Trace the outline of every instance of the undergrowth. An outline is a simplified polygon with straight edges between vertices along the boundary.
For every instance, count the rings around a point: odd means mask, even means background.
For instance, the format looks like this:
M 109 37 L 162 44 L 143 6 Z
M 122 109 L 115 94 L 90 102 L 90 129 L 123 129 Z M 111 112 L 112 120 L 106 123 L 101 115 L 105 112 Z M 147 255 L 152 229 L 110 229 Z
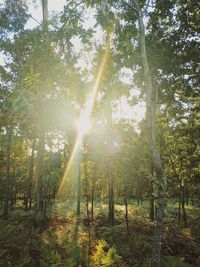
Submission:
M 110 225 L 107 220 L 107 205 L 98 205 L 95 211 L 96 216 L 93 222 L 87 220 L 86 215 L 83 210 L 79 220 L 71 208 L 69 211 L 69 205 L 65 204 L 58 204 L 49 208 L 47 215 L 48 219 L 45 223 L 45 227 L 36 227 L 34 224 L 34 213 L 31 211 L 26 212 L 21 209 L 17 209 L 12 212 L 8 220 L 0 219 L 0 266 L 3 267 L 44 267 L 80 267 L 144 267 L 149 266 L 151 257 L 152 243 L 153 223 L 149 221 L 147 208 L 139 206 L 133 204 L 129 209 L 129 228 L 127 229 L 124 217 L 124 207 L 120 205 L 116 206 L 116 222 L 114 226 Z M 168 215 L 165 226 L 163 247 L 162 254 L 162 267 L 185 267 L 200 266 L 200 235 L 199 231 L 200 219 L 191 208 L 188 213 L 189 219 L 189 227 L 185 228 L 178 222 L 173 212 Z

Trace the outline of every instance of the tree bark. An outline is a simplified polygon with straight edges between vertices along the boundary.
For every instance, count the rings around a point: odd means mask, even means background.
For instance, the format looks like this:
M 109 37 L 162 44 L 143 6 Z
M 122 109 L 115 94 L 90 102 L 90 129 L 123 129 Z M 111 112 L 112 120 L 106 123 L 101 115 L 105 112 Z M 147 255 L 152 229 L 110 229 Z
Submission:
M 48 30 L 48 0 L 42 0 L 42 7 L 43 21 L 43 26 L 45 30 Z
M 124 200 L 125 210 L 125 217 L 127 229 L 128 231 L 129 225 L 128 212 L 128 200 L 126 196 Z
M 181 217 L 181 209 L 182 207 L 183 217 L 185 227 L 187 227 L 187 217 L 185 207 L 185 183 L 183 186 L 182 182 L 183 184 L 183 179 L 181 178 L 179 174 L 176 170 L 174 163 L 171 157 L 170 155 L 169 157 L 174 174 L 177 179 L 177 180 L 179 184 L 179 203 L 178 218 L 180 223 Z
M 93 222 L 94 218 L 94 194 L 95 188 L 96 174 L 96 168 L 97 170 L 96 165 L 96 164 L 95 162 L 94 169 L 93 178 L 92 182 L 92 186 L 91 199 L 91 219 Z
M 5 189 L 5 196 L 4 201 L 3 216 L 6 220 L 8 216 L 9 203 L 10 185 L 10 162 L 11 146 L 12 134 L 12 130 L 9 126 L 7 129 L 7 136 L 6 153 L 6 172 Z
M 35 204 L 36 215 L 40 215 L 44 218 L 44 205 L 43 192 L 42 183 L 44 159 L 45 145 L 45 131 L 43 127 L 42 123 L 39 123 L 39 129 L 38 144 L 38 148 L 36 166 L 36 177 L 35 190 L 36 206 Z M 43 29 L 44 31 L 48 31 L 48 0 L 42 0 L 43 21 Z M 41 96 L 40 97 L 39 101 L 39 106 L 42 107 L 43 102 Z
M 81 165 L 80 154 L 80 143 L 79 146 L 77 150 L 77 165 L 78 163 L 77 170 L 78 170 L 77 177 L 77 213 L 78 217 L 80 214 L 80 210 L 81 194 L 81 190 L 80 186 L 81 186 L 80 180 L 81 172 L 81 168 L 80 163 Z
M 86 152 L 85 150 L 84 157 L 84 167 L 85 171 L 84 169 L 85 173 L 85 189 L 86 203 L 86 207 L 87 219 L 89 222 L 89 199 L 88 184 L 88 178 L 87 165 L 87 161 Z
M 189 191 L 188 184 L 188 180 L 186 180 L 185 183 L 185 202 L 188 207 L 189 204 Z
M 44 160 L 45 142 L 45 134 L 43 130 L 41 130 L 39 135 L 38 146 L 36 164 L 36 179 L 35 188 L 36 204 L 35 208 L 36 210 L 36 214 L 40 213 L 41 214 L 42 214 L 44 209 L 43 204 L 43 190 L 42 186 L 43 170 Z
M 180 224 L 181 218 L 181 193 L 182 195 L 181 190 L 181 186 L 179 185 L 180 186 L 179 191 L 179 201 L 178 214 L 178 220 Z
M 113 125 L 112 118 L 112 110 L 110 97 L 108 97 L 107 102 L 107 120 L 108 126 L 110 130 L 109 134 L 107 138 L 108 152 L 109 153 L 108 158 L 108 166 L 107 164 L 108 170 L 108 193 L 109 209 L 108 220 L 113 226 L 114 224 L 114 190 L 112 168 L 112 158 L 111 160 L 112 154 L 112 140 L 113 130 L 112 123 Z
M 32 203 L 32 187 L 33 175 L 34 161 L 35 145 L 36 141 L 34 139 L 32 145 L 31 149 L 31 153 L 29 161 L 28 179 L 27 184 L 27 189 L 25 203 L 25 210 L 30 209 L 31 209 Z
M 181 204 L 183 215 L 184 226 L 187 227 L 187 217 L 185 207 L 185 186 L 181 185 L 181 194 L 182 192 L 181 197 L 182 195 L 181 200 Z
M 133 0 L 134 6 L 136 8 L 138 15 L 139 33 L 141 56 L 144 74 L 144 83 L 146 94 L 146 118 L 147 136 L 149 149 L 153 166 L 156 176 L 158 183 L 158 200 L 157 215 L 155 219 L 154 233 L 153 238 L 153 251 L 152 256 L 151 267 L 160 267 L 162 241 L 163 227 L 164 213 L 166 205 L 166 199 L 165 195 L 166 191 L 166 180 L 164 176 L 163 171 L 160 155 L 156 145 L 155 134 L 155 114 L 154 110 L 153 87 L 151 74 L 149 68 L 146 50 L 145 29 L 143 19 L 143 15 L 139 4 L 137 0 Z
M 111 224 L 114 225 L 114 196 L 113 187 L 113 183 L 112 168 L 111 159 L 109 159 L 108 166 L 108 183 L 109 187 L 108 185 L 109 191 L 109 214 L 108 219 Z
M 153 182 L 150 177 L 149 182 L 149 207 L 150 205 L 149 213 L 149 217 L 151 221 L 154 221 L 154 202 L 153 187 Z

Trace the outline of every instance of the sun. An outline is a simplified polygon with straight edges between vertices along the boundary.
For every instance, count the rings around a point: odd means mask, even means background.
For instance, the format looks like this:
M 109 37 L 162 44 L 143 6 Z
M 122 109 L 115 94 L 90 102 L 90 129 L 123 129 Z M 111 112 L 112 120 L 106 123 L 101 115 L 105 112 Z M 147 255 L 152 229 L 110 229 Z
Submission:
M 82 135 L 86 134 L 90 129 L 91 127 L 91 122 L 89 118 L 89 115 L 88 117 L 86 113 L 85 115 L 81 115 L 79 119 L 80 120 L 77 120 L 75 124 L 76 124 L 76 127 L 79 134 Z

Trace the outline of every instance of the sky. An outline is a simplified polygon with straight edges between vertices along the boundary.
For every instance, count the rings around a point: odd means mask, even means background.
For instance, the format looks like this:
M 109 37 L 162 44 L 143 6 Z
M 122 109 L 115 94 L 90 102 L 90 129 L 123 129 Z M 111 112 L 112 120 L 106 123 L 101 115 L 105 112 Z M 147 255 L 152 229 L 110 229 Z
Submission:
M 120 118 L 134 121 L 139 122 L 144 118 L 145 110 L 145 103 L 140 103 L 133 107 L 129 105 L 125 97 L 122 97 L 118 102 L 117 109 L 114 115 L 114 119 L 120 119 Z M 20 0 L 26 2 L 28 6 L 29 10 L 29 14 L 31 14 L 32 18 L 30 18 L 27 24 L 27 28 L 32 28 L 37 27 L 42 20 L 42 13 L 41 0 L 34 0 L 36 1 L 28 0 Z M 103 33 L 100 28 L 96 28 L 95 25 L 96 22 L 94 16 L 94 10 L 90 9 L 86 12 L 84 26 L 86 29 L 95 27 L 96 32 L 94 36 L 95 40 L 101 41 L 103 37 Z M 48 0 L 48 7 L 50 17 L 53 12 L 62 12 L 64 5 L 68 0 Z M 124 69 L 124 75 L 120 78 L 125 84 L 131 83 L 132 74 L 130 70 Z M 74 48 L 77 53 L 81 50 L 82 46 L 80 41 L 78 38 L 74 38 L 72 41 Z M 80 66 L 84 66 L 84 64 L 90 65 L 88 61 L 86 64 L 86 59 L 82 58 L 79 62 Z M 134 87 L 132 90 L 134 96 L 138 94 L 138 90 Z M 0 64 L 3 64 L 4 60 L 3 61 L 3 56 L 0 52 Z M 4 0 L 0 0 L 0 3 L 4 3 Z M 88 57 L 87 60 L 91 60 Z

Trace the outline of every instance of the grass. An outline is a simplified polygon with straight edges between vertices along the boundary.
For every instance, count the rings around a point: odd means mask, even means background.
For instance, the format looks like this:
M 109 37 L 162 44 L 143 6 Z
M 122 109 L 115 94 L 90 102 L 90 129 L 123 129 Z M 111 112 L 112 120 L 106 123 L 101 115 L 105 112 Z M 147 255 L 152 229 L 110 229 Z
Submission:
M 124 217 L 125 213 L 124 205 L 116 205 L 115 210 L 116 223 L 112 227 L 107 220 L 108 207 L 104 204 L 96 204 L 95 209 L 95 217 L 94 222 L 88 223 L 83 205 L 80 219 L 76 218 L 75 209 L 75 203 L 65 203 L 57 203 L 48 209 L 45 227 L 39 228 L 34 227 L 33 221 L 33 211 L 26 212 L 21 209 L 16 209 L 12 211 L 8 220 L 0 219 L 0 266 L 4 267 L 11 266 L 16 267 L 49 266 L 72 267 L 80 266 L 85 267 L 89 266 L 96 267 L 103 266 L 136 267 L 149 266 L 149 261 L 151 256 L 152 244 L 153 223 L 148 218 L 148 205 L 145 201 L 143 206 L 138 206 L 135 202 L 129 206 L 129 229 L 127 229 Z M 164 240 L 162 254 L 162 263 L 163 267 L 174 266 L 187 267 L 200 266 L 200 218 L 196 209 L 192 209 L 191 206 L 187 208 L 189 226 L 185 228 L 176 219 L 177 206 L 172 201 L 168 204 L 166 222 L 164 232 Z M 102 249 L 101 241 L 104 245 Z

